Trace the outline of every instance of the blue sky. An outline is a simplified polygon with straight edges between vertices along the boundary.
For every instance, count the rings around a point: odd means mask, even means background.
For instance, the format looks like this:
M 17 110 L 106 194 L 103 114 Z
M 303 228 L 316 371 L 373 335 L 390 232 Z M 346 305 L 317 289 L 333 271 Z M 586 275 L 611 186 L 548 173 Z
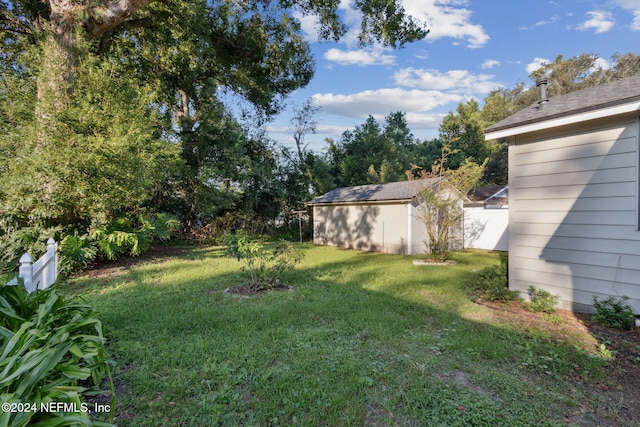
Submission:
M 313 18 L 300 17 L 315 56 L 316 75 L 307 87 L 296 92 L 289 100 L 290 104 L 300 106 L 311 96 L 320 110 L 316 116 L 318 132 L 307 136 L 310 150 L 319 151 L 326 147 L 325 138 L 339 139 L 342 132 L 363 123 L 370 114 L 381 121 L 392 112 L 403 111 L 414 135 L 420 139 L 436 139 L 441 118 L 457 108 L 458 103 L 474 98 L 481 102 L 490 91 L 499 87 L 513 88 L 520 81 L 530 86 L 529 73 L 543 62 L 552 62 L 560 53 L 566 58 L 584 53 L 593 53 L 599 56 L 602 65 L 607 67 L 614 53 L 640 52 L 640 0 L 513 1 L 449 0 L 403 0 L 405 10 L 414 17 L 427 22 L 430 32 L 425 40 L 411 44 L 400 50 L 391 50 L 376 46 L 360 49 L 355 42 L 355 34 L 350 33 L 340 43 L 316 42 Z M 293 147 L 289 121 L 293 112 L 289 108 L 267 126 L 269 136 L 280 144 Z M 350 6 L 354 0 L 341 0 L 347 23 L 357 28 L 358 21 Z

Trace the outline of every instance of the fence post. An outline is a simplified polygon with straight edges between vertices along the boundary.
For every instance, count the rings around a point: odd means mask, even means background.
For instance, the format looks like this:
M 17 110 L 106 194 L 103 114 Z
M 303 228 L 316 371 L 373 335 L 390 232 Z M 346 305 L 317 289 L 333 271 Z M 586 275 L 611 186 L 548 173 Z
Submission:
M 46 270 L 46 282 L 44 278 L 42 279 L 46 288 L 56 281 L 57 277 L 58 260 L 57 257 L 57 243 L 53 238 L 49 238 L 47 242 L 47 248 L 46 255 L 49 260 L 51 260 L 50 263 L 47 263 Z
M 28 293 L 34 292 L 33 285 L 33 272 L 32 257 L 28 254 L 30 253 L 26 253 L 20 258 L 19 262 L 20 264 L 18 277 L 22 278 L 25 287 Z

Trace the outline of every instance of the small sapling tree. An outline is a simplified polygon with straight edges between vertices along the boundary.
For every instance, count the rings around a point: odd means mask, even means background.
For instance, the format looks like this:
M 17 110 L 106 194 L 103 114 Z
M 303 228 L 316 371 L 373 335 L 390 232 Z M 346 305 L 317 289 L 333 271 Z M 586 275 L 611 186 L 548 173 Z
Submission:
M 238 261 L 244 263 L 243 269 L 249 270 L 251 276 L 248 284 L 251 291 L 257 292 L 281 286 L 280 278 L 285 271 L 293 270 L 296 264 L 300 262 L 304 256 L 302 249 L 288 241 L 280 240 L 272 245 L 267 245 L 244 234 L 226 235 L 225 242 L 227 254 L 236 257 Z
M 441 156 L 432 166 L 430 172 L 414 165 L 411 171 L 407 172 L 407 178 L 416 184 L 416 195 L 420 219 L 425 226 L 427 237 L 425 243 L 429 260 L 435 262 L 443 262 L 448 258 L 451 234 L 463 221 L 464 213 L 462 207 L 463 199 L 468 191 L 476 186 L 483 174 L 486 163 L 479 165 L 467 159 L 458 169 L 452 170 L 445 169 L 444 165 L 449 154 L 454 153 L 447 144 L 443 144 Z

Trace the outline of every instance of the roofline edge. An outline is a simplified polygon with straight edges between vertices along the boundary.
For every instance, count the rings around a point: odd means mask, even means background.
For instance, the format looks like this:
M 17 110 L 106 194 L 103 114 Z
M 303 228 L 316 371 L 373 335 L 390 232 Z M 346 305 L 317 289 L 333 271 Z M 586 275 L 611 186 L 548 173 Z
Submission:
M 512 136 L 551 128 L 566 125 L 573 124 L 585 121 L 608 117 L 619 114 L 630 113 L 636 111 L 640 111 L 640 101 L 633 102 L 619 105 L 613 107 L 576 114 L 548 120 L 543 120 L 536 122 L 504 129 L 500 129 L 495 131 L 485 132 L 485 140 L 505 138 Z

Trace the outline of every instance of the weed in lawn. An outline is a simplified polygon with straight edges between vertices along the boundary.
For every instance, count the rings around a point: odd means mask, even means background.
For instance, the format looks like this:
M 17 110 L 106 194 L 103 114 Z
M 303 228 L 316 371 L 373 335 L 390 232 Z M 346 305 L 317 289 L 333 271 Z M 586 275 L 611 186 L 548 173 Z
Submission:
M 564 322 L 563 321 L 562 317 L 557 315 L 546 313 L 543 314 L 543 319 L 553 324 L 561 324 Z
M 515 300 L 518 296 L 518 292 L 509 290 L 508 285 L 508 266 L 506 262 L 503 262 L 499 265 L 485 268 L 475 274 L 470 284 L 471 289 L 471 293 L 474 299 L 481 299 L 487 301 L 496 301 L 507 302 Z

